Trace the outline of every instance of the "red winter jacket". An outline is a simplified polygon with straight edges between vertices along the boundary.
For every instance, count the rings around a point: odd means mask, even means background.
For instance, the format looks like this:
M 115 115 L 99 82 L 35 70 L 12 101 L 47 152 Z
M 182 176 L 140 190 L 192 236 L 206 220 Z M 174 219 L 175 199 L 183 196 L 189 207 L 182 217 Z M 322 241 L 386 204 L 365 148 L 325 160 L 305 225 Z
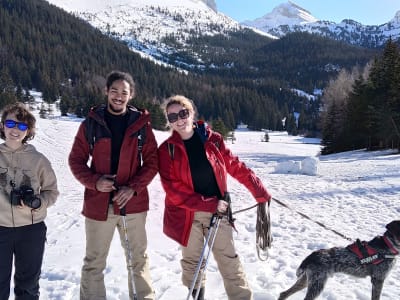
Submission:
M 183 141 L 178 133 L 174 131 L 172 135 L 165 141 L 161 145 L 158 150 L 159 156 L 159 171 L 162 184 L 166 194 L 165 200 L 164 221 L 164 225 L 163 230 L 166 235 L 184 246 L 187 246 L 195 211 L 202 211 L 214 213 L 216 210 L 218 200 L 215 196 L 206 198 L 194 191 L 188 158 Z M 223 138 L 219 133 L 213 132 L 208 128 L 205 130 L 196 130 L 197 133 L 204 132 L 203 137 L 206 154 L 214 171 L 219 188 L 222 196 L 227 190 L 227 173 L 244 185 L 252 194 L 258 202 L 262 203 L 270 200 L 271 196 L 262 183 L 260 179 L 235 156 L 231 152 L 225 145 Z M 170 154 L 172 148 L 167 145 L 173 144 L 173 155 Z
M 84 194 L 83 215 L 89 218 L 101 221 L 106 220 L 110 196 L 110 193 L 98 192 L 95 187 L 97 180 L 104 174 L 110 174 L 111 164 L 111 134 L 104 120 L 104 114 L 105 106 L 101 106 L 90 111 L 87 118 L 80 126 L 76 135 L 69 157 L 69 165 L 73 174 L 80 183 L 84 185 L 85 189 Z M 138 193 L 125 206 L 127 214 L 143 212 L 149 210 L 149 197 L 147 187 L 157 173 L 158 169 L 157 160 L 157 143 L 150 124 L 150 115 L 146 110 L 140 111 L 133 107 L 127 106 L 131 112 L 120 153 L 120 157 L 116 180 L 116 186 L 129 186 Z M 94 119 L 97 125 L 93 131 L 97 137 L 91 152 L 86 136 L 86 128 L 85 123 L 90 118 Z M 143 161 L 143 165 L 139 169 L 138 150 L 138 132 L 144 125 L 146 129 L 145 138 L 142 151 Z M 118 206 L 114 203 L 114 214 L 120 214 Z M 91 157 L 90 168 L 87 164 Z

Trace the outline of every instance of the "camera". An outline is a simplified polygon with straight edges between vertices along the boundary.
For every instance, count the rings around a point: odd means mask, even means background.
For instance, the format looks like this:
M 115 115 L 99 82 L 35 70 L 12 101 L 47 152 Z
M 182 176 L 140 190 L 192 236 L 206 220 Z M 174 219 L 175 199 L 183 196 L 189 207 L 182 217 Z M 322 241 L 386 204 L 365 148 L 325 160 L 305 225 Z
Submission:
M 10 201 L 13 206 L 21 205 L 22 200 L 23 204 L 33 209 L 37 209 L 41 206 L 41 202 L 40 198 L 35 195 L 33 189 L 28 186 L 24 185 L 19 188 L 20 189 L 15 189 L 13 188 L 10 195 Z

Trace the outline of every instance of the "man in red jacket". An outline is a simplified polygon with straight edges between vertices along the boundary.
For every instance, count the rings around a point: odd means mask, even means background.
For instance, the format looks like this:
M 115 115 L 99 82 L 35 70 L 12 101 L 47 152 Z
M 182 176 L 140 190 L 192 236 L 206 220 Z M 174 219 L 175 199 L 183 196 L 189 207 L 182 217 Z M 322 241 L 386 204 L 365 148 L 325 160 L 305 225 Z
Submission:
M 132 265 L 134 277 L 133 282 L 129 271 L 129 283 L 134 282 L 136 295 L 140 299 L 154 299 L 154 293 L 151 282 L 147 252 L 147 238 L 145 228 L 146 218 L 149 207 L 149 196 L 147 187 L 157 173 L 157 143 L 151 127 L 149 113 L 145 110 L 140 110 L 127 104 L 135 96 L 135 85 L 131 75 L 123 72 L 114 71 L 109 74 L 106 84 L 107 105 L 92 108 L 84 122 L 80 125 L 69 156 L 69 164 L 72 172 L 78 181 L 85 186 L 83 209 L 82 213 L 85 217 L 86 239 L 86 253 L 82 269 L 80 295 L 81 300 L 106 299 L 106 292 L 104 282 L 104 271 L 111 241 L 116 227 L 123 245 L 129 240 L 132 257 Z M 125 216 L 128 238 L 125 237 L 122 213 Z M 134 292 L 131 284 L 129 284 L 130 299 L 134 298 Z M 128 254 L 129 249 L 125 249 L 128 263 L 129 258 Z M 90 167 L 86 164 L 91 159 Z

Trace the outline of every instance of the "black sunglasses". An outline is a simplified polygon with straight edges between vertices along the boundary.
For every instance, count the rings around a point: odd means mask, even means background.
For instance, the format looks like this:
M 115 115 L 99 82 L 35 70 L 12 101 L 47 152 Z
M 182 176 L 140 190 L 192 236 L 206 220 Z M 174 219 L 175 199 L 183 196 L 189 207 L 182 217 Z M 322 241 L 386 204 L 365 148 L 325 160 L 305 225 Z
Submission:
M 26 131 L 29 127 L 27 123 L 15 121 L 14 120 L 7 119 L 4 123 L 6 127 L 11 129 L 17 127 L 21 131 Z
M 167 115 L 167 120 L 168 118 L 169 123 L 173 123 L 179 120 L 178 119 L 178 118 L 183 119 L 187 119 L 189 116 L 189 110 L 187 109 L 183 109 L 176 113 L 171 113 Z

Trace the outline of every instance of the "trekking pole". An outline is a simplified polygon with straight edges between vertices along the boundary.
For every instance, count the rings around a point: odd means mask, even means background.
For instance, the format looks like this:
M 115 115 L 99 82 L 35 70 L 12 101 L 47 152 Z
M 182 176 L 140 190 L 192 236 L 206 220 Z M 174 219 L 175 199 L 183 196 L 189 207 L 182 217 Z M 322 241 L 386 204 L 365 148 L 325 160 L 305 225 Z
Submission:
M 128 271 L 131 278 L 131 279 L 130 283 L 133 294 L 133 300 L 138 300 L 137 295 L 133 269 L 132 260 L 132 253 L 129 242 L 128 235 L 126 219 L 126 214 L 125 207 L 120 210 L 120 213 L 122 217 L 124 234 L 125 238 L 125 245 L 128 258 Z
M 199 280 L 200 285 L 205 273 L 206 272 L 209 260 L 209 257 L 213 247 L 216 237 L 220 222 L 222 218 L 222 216 L 217 216 L 217 220 L 215 226 L 213 237 L 210 245 L 209 246 L 209 251 L 207 252 L 207 256 L 205 261 L 203 269 L 201 272 Z M 195 294 L 194 300 L 196 300 L 198 299 L 201 288 L 201 286 L 199 286 L 196 291 L 196 296 Z
M 196 284 L 197 278 L 199 274 L 202 267 L 202 265 L 207 247 L 211 237 L 212 235 L 212 239 L 211 243 L 208 248 L 209 248 L 206 259 L 205 264 L 199 282 L 201 286 L 201 281 L 203 277 L 204 272 L 207 266 L 210 253 L 212 249 L 219 226 L 222 217 L 217 214 L 213 214 L 213 215 L 210 221 L 210 226 L 205 243 L 204 244 L 198 264 L 191 284 L 187 298 L 187 300 L 189 300 L 192 294 Z M 196 294 L 194 298 L 195 300 L 199 297 L 200 288 L 197 288 L 197 290 Z

